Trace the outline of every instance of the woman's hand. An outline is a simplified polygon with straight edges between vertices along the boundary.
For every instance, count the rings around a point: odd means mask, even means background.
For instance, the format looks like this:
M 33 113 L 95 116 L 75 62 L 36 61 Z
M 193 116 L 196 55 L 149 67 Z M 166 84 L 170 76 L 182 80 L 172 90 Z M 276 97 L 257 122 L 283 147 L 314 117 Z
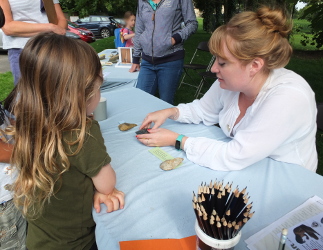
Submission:
M 129 68 L 129 72 L 132 72 L 130 73 L 135 72 L 140 70 L 140 65 L 138 64 L 133 63 L 130 69 Z
M 154 123 L 154 125 L 152 128 L 152 129 L 156 129 L 160 127 L 166 120 L 168 118 L 173 118 L 178 115 L 178 110 L 175 106 L 174 108 L 172 108 L 156 111 L 148 114 L 145 118 L 140 127 L 140 129 L 146 128 L 150 128 L 151 124 Z
M 162 128 L 158 128 L 156 129 L 149 129 L 149 134 L 141 134 L 136 136 L 137 139 L 142 143 L 147 146 L 154 147 L 159 146 L 157 147 L 164 146 L 175 146 L 176 140 L 179 134 L 170 130 Z
M 171 41 L 172 45 L 175 45 L 176 42 L 174 38 L 172 36 Z
M 124 193 L 114 188 L 114 189 L 110 194 L 106 195 L 100 193 L 96 191 L 94 195 L 94 207 L 97 213 L 101 212 L 100 211 L 100 204 L 103 203 L 107 206 L 107 212 L 109 213 L 124 208 Z
M 55 33 L 61 35 L 65 35 L 66 33 L 66 29 L 63 28 L 57 25 L 53 24 L 49 23 L 51 24 L 47 24 L 50 26 L 50 30 Z

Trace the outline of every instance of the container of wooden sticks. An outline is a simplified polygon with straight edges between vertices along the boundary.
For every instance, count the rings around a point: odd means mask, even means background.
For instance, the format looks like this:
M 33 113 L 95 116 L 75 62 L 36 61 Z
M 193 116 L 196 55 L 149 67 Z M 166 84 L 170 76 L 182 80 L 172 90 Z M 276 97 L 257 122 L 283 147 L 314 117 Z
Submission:
M 252 207 L 252 203 L 248 204 L 249 198 L 246 187 L 241 192 L 237 186 L 233 191 L 232 188 L 232 183 L 224 186 L 222 181 L 212 183 L 212 180 L 209 185 L 202 183 L 199 187 L 197 195 L 193 192 L 193 207 L 196 217 L 196 222 L 195 229 L 197 236 L 196 250 L 233 250 L 236 245 L 238 244 L 241 237 L 241 230 L 244 226 L 253 216 L 254 212 L 251 212 Z

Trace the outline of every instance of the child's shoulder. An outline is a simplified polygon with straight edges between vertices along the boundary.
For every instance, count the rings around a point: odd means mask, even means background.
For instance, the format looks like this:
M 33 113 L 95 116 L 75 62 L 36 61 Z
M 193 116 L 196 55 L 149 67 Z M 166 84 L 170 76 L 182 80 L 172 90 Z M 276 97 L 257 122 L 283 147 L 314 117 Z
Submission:
M 97 146 L 104 146 L 104 139 L 103 139 L 99 124 L 96 120 L 90 120 L 86 125 L 86 129 L 83 142 L 83 147 L 81 148 L 91 148 Z M 77 143 L 81 138 L 80 139 L 81 133 L 80 135 L 81 130 L 79 129 L 75 129 L 68 131 L 64 131 L 62 135 L 62 141 L 64 146 L 67 151 L 74 151 L 78 147 L 78 143 Z

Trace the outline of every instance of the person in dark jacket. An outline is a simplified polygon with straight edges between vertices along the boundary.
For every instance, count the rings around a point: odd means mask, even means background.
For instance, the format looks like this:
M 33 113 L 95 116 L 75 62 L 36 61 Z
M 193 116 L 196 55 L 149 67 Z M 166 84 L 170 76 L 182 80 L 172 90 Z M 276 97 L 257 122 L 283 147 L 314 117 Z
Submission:
M 192 0 L 139 0 L 138 5 L 136 19 L 136 34 L 134 38 L 134 47 L 133 64 L 129 72 L 140 70 L 137 84 L 137 88 L 141 89 L 153 95 L 155 94 L 158 88 L 160 98 L 168 103 L 173 104 L 174 97 L 182 71 L 185 52 L 183 46 L 184 41 L 197 30 L 198 23 L 197 23 Z M 141 67 L 140 66 L 140 58 L 142 58 Z

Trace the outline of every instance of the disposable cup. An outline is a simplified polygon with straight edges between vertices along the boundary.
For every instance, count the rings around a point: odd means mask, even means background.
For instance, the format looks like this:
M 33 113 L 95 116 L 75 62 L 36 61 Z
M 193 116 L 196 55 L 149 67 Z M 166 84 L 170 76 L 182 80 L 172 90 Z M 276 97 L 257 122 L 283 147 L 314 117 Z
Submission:
M 107 119 L 107 102 L 106 98 L 102 97 L 101 96 L 100 101 L 98 105 L 94 111 L 93 113 L 94 117 L 95 120 L 100 121 Z
M 209 236 L 202 231 L 199 226 L 197 222 L 195 224 L 195 230 L 197 235 L 196 244 L 196 250 L 233 250 L 240 240 L 241 236 L 241 230 L 234 238 L 227 240 L 221 240 L 215 239 Z

